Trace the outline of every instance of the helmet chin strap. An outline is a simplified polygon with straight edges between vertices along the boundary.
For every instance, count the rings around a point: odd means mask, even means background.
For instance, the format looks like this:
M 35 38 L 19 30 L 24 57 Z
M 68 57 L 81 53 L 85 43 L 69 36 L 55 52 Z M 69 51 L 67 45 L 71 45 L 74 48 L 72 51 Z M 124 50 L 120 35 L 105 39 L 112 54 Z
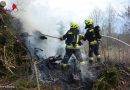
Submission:
M 130 44 L 127 43 L 121 40 L 114 37 L 109 36 L 105 35 L 102 35 L 102 37 L 110 38 L 115 40 L 128 46 L 129 48 L 130 46 Z

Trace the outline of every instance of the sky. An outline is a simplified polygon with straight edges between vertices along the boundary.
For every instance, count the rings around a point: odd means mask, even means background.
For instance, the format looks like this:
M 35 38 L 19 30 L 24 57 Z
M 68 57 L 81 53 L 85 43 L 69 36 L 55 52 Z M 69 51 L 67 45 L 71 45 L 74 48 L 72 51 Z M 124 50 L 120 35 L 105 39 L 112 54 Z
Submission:
M 110 3 L 118 12 L 119 10 L 119 12 L 123 10 L 123 6 L 124 8 L 128 3 L 129 2 L 130 4 L 130 0 L 43 0 L 43 3 L 41 3 L 41 0 L 35 0 L 31 1 L 38 5 L 41 5 L 47 7 L 52 10 L 52 11 L 58 13 L 56 12 L 61 12 L 60 15 L 64 15 L 63 16 L 69 13 L 70 15 L 73 14 L 71 15 L 76 14 L 74 15 L 80 18 L 80 17 L 82 18 L 86 16 L 86 18 L 89 14 L 94 8 L 98 8 L 102 10 L 106 10 L 105 9 Z M 23 1 L 24 3 L 24 0 L 4 0 L 10 3 L 17 2 L 15 3 Z M 9 3 L 8 6 L 10 6 Z M 26 0 L 28 1 L 30 0 Z
M 119 11 L 117 10 L 122 11 L 124 6 L 128 3 L 128 0 L 49 0 L 48 5 L 49 3 L 50 8 L 53 10 L 58 10 L 58 9 L 63 11 L 77 13 L 75 14 L 81 17 L 89 16 L 87 15 L 91 12 L 93 12 L 91 11 L 95 8 L 98 8 L 102 10 L 105 10 L 108 5 L 111 4 L 113 8 L 114 7 L 117 11 Z

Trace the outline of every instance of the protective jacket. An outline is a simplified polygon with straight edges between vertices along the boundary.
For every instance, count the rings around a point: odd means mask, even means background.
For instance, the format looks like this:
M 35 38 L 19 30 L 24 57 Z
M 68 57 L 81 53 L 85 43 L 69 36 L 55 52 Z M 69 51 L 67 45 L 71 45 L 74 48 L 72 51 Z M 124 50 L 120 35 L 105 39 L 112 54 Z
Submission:
M 90 45 L 92 44 L 96 44 L 99 39 L 101 39 L 100 31 L 100 27 L 98 26 L 94 26 L 96 27 L 90 26 L 92 27 L 87 28 L 86 35 L 85 33 L 84 40 L 88 40 Z
M 4 13 L 3 7 L 0 5 L 0 14 Z
M 76 49 L 80 48 L 81 44 L 81 41 L 80 40 L 84 37 L 80 34 L 79 33 L 79 29 L 75 28 L 71 28 L 70 31 L 69 29 L 65 35 L 63 35 L 62 40 L 67 40 L 65 41 L 66 45 L 66 48 L 75 49 Z

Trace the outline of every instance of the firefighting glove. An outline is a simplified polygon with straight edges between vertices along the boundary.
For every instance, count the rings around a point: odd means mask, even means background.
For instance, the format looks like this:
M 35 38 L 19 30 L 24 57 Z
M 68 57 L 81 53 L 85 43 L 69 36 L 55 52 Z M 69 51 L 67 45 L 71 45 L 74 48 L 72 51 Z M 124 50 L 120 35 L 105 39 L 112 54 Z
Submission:
M 95 25 L 95 29 L 98 30 L 101 28 L 97 25 L 96 27 Z
M 59 38 L 62 42 L 63 38 L 62 37 Z
M 76 42 L 74 42 L 71 44 L 75 47 L 76 46 Z
M 99 44 L 103 41 L 101 39 L 97 39 L 97 41 Z
M 83 41 L 86 41 L 87 40 L 84 35 L 82 38 Z
M 83 45 L 83 44 L 80 40 L 78 43 L 80 46 Z
M 41 41 L 42 40 L 47 39 L 47 36 L 46 38 L 43 34 L 42 36 L 40 36 Z

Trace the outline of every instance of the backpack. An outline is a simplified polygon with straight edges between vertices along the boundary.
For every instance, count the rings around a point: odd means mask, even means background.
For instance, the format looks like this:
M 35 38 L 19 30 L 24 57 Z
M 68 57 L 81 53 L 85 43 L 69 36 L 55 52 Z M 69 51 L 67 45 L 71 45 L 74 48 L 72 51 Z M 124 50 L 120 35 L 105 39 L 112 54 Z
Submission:
M 101 36 L 100 31 L 101 31 L 99 26 L 98 25 L 94 27 L 94 31 L 96 39 L 101 39 Z

